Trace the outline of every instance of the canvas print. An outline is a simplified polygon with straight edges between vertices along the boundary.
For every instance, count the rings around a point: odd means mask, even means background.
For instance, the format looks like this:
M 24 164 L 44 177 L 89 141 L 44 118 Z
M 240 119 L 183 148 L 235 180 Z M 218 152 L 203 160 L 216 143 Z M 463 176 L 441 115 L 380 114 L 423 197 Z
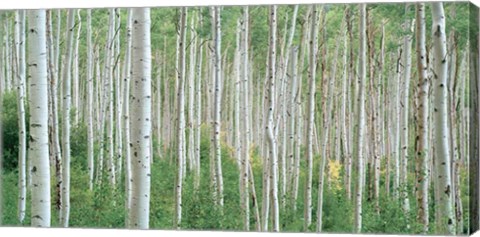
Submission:
M 478 89 L 479 68 L 478 7 L 468 2 L 402 2 L 295 5 L 205 6 L 134 8 L 10 10 L 0 11 L 1 182 L 0 226 L 240 231 L 468 235 L 478 229 Z

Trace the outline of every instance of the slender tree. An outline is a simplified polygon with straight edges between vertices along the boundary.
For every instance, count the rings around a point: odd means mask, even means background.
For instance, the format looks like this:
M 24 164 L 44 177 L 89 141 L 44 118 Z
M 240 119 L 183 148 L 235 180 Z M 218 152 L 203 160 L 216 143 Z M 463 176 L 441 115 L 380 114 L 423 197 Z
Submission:
M 63 168 L 61 188 L 62 192 L 62 201 L 60 219 L 61 225 L 64 227 L 68 227 L 69 223 L 70 207 L 70 151 L 70 113 L 71 91 L 71 73 L 72 55 L 73 41 L 74 19 L 76 13 L 76 9 L 69 9 L 67 15 L 67 49 L 62 74 L 63 92 L 62 115 L 63 113 L 62 126 L 62 168 Z
M 185 82 L 185 51 L 186 33 L 187 7 L 182 7 L 180 15 L 180 30 L 179 55 L 178 60 L 182 60 L 178 63 L 179 69 L 177 73 L 178 77 L 178 90 L 177 94 L 178 112 L 177 118 L 178 118 L 178 129 L 177 166 L 177 172 L 175 188 L 175 209 L 174 228 L 180 229 L 181 225 L 182 215 L 182 193 L 183 189 L 184 169 L 185 149 L 184 151 L 185 133 L 185 116 L 184 112 L 185 102 L 184 90 Z
M 132 192 L 131 207 L 129 213 L 129 228 L 142 229 L 149 229 L 150 191 L 150 185 L 151 175 L 150 166 L 151 160 L 150 138 L 152 134 L 151 123 L 151 47 L 150 28 L 151 24 L 149 8 L 135 8 L 131 10 L 132 18 L 132 74 L 133 84 L 131 101 L 132 105 L 132 131 L 131 135 L 133 156 L 131 164 L 132 172 Z
M 310 12 L 312 13 L 311 18 L 310 40 L 309 71 L 308 77 L 309 81 L 308 102 L 308 121 L 305 128 L 307 135 L 307 148 L 306 152 L 307 170 L 307 180 L 305 184 L 305 191 L 304 226 L 304 230 L 307 231 L 311 223 L 312 219 L 312 184 L 313 156 L 313 138 L 315 115 L 315 111 L 316 69 L 316 58 L 318 35 L 318 11 L 316 6 L 312 4 Z
M 428 136 L 429 124 L 429 100 L 428 102 L 429 94 L 429 80 L 427 72 L 428 69 L 426 49 L 425 3 L 416 3 L 416 40 L 417 62 L 418 77 L 417 94 L 418 101 L 417 108 L 417 125 L 416 148 L 416 196 L 418 209 L 417 212 L 417 221 L 423 225 L 423 233 L 426 234 L 429 230 L 429 220 L 428 191 L 429 163 L 428 159 L 429 147 Z
M 360 19 L 359 32 L 360 30 L 359 65 L 359 79 L 358 83 L 357 112 L 357 119 L 358 127 L 355 139 L 356 148 L 354 157 L 357 157 L 357 180 L 355 204 L 355 218 L 354 224 L 356 233 L 360 233 L 362 228 L 362 217 L 363 181 L 364 157 L 363 145 L 364 139 L 365 107 L 365 91 L 364 91 L 366 76 L 366 62 L 365 64 L 366 56 L 366 4 L 360 4 L 359 9 Z
M 26 208 L 26 195 L 27 191 L 26 184 L 26 137 L 25 104 L 25 84 L 26 80 L 25 76 L 26 72 L 25 51 L 25 10 L 17 10 L 15 13 L 15 36 L 17 75 L 18 110 L 19 142 L 19 159 L 18 164 L 19 170 L 19 180 L 18 184 L 19 188 L 18 201 L 18 218 L 21 223 L 24 221 Z
M 221 126 L 221 97 L 222 99 L 221 87 L 223 83 L 222 75 L 221 50 L 221 43 L 222 35 L 221 28 L 220 7 L 215 7 L 214 14 L 215 31 L 214 35 L 215 49 L 214 64 L 215 72 L 214 76 L 215 80 L 214 107 L 213 134 L 214 153 L 215 159 L 216 173 L 217 189 L 218 193 L 217 197 L 219 206 L 223 207 L 224 200 L 223 193 L 223 182 L 221 160 L 220 132 Z
M 446 45 L 445 18 L 443 4 L 435 2 L 431 4 L 432 14 L 432 33 L 434 57 L 433 81 L 434 105 L 434 121 L 435 141 L 434 145 L 435 159 L 435 171 L 436 177 L 434 178 L 435 184 L 435 201 L 439 206 L 436 215 L 436 234 L 455 234 L 455 227 L 452 202 L 451 189 L 452 185 L 451 178 L 451 163 L 449 137 L 447 102 L 448 98 L 447 86 L 448 64 L 446 56 L 447 52 Z
M 50 205 L 50 178 L 48 136 L 48 100 L 46 96 L 48 90 L 47 83 L 47 64 L 46 25 L 46 14 L 45 10 L 30 10 L 27 12 L 28 20 L 28 76 L 30 85 L 29 98 L 30 119 L 29 152 L 29 159 L 31 159 L 32 185 L 31 212 L 31 225 L 35 227 L 50 227 L 51 216 Z

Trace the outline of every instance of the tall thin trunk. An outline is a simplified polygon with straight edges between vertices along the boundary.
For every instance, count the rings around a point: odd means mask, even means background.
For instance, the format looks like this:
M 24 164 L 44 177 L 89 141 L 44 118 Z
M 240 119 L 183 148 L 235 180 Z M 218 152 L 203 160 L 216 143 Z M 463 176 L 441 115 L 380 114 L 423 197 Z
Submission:
M 50 178 L 48 136 L 48 99 L 46 95 L 48 90 L 47 77 L 47 56 L 46 33 L 45 29 L 46 23 L 46 15 L 45 10 L 30 10 L 27 12 L 28 20 L 28 53 L 28 76 L 31 88 L 29 98 L 30 120 L 29 153 L 29 158 L 32 162 L 32 184 L 31 225 L 34 227 L 50 227 L 51 216 L 50 205 Z
M 455 227 L 451 189 L 452 185 L 451 178 L 451 164 L 449 136 L 447 103 L 448 99 L 447 85 L 448 65 L 446 55 L 446 46 L 445 17 L 442 3 L 432 3 L 432 32 L 434 56 L 434 85 L 433 89 L 434 93 L 434 115 L 435 137 L 435 173 L 438 177 L 435 177 L 435 202 L 440 205 L 436 216 L 436 234 L 455 234 Z
M 123 70 L 124 70 L 124 95 L 123 112 L 123 118 L 124 141 L 125 173 L 125 177 L 126 209 L 126 213 L 129 213 L 131 207 L 132 199 L 132 179 L 131 181 L 132 173 L 131 150 L 130 146 L 131 142 L 130 127 L 131 122 L 130 117 L 130 95 L 131 73 L 131 64 L 132 42 L 132 27 L 133 21 L 132 8 L 128 9 L 126 37 L 126 48 L 124 64 L 125 63 Z M 125 217 L 126 227 L 130 226 L 128 216 Z
M 73 120 L 75 125 L 78 124 L 79 118 L 79 109 L 80 111 L 79 103 L 80 99 L 79 90 L 79 77 L 80 73 L 79 62 L 80 55 L 79 54 L 79 50 L 81 31 L 81 21 L 82 23 L 81 17 L 80 10 L 77 10 L 78 21 L 77 21 L 76 25 L 77 29 L 77 33 L 75 39 L 74 47 L 73 64 L 72 66 L 73 70 L 72 75 L 73 73 L 72 88 L 72 100 L 74 111 L 74 116 Z
M 151 123 L 151 63 L 150 12 L 150 8 L 133 8 L 131 13 L 133 22 L 132 29 L 132 71 L 131 75 L 135 85 L 132 89 L 132 95 L 131 99 L 132 107 L 132 151 L 133 155 L 131 164 L 132 172 L 132 193 L 131 206 L 129 214 L 129 227 L 137 229 L 149 229 L 150 188 L 151 172 L 150 164 L 151 162 L 150 138 L 152 134 Z
M 18 107 L 19 139 L 19 159 L 18 163 L 19 171 L 19 180 L 18 184 L 19 188 L 18 201 L 18 218 L 21 223 L 24 221 L 26 208 L 26 195 L 27 191 L 26 186 L 26 133 L 25 110 L 25 84 L 26 80 L 25 76 L 26 72 L 25 51 L 25 10 L 17 10 L 15 13 L 15 43 L 16 47 L 17 78 Z
M 179 64 L 178 75 L 178 85 L 177 100 L 178 106 L 177 111 L 178 125 L 178 135 L 177 139 L 178 144 L 177 151 L 177 172 L 175 188 L 175 209 L 174 228 L 179 229 L 181 228 L 182 212 L 182 196 L 184 173 L 184 163 L 185 155 L 184 151 L 185 133 L 185 116 L 184 112 L 185 102 L 184 90 L 185 82 L 185 54 L 187 9 L 186 7 L 182 7 L 180 15 L 180 22 L 179 55 L 178 60 L 180 60 Z
M 87 158 L 89 177 L 89 189 L 93 191 L 94 166 L 94 135 L 93 112 L 93 95 L 94 91 L 93 82 L 94 78 L 93 69 L 93 58 L 92 35 L 92 28 L 91 24 L 92 22 L 91 9 L 87 9 L 87 132 L 88 142 L 87 146 L 88 152 Z
M 277 141 L 274 122 L 275 105 L 276 105 L 275 99 L 276 67 L 276 54 L 277 18 L 277 6 L 273 4 L 270 8 L 270 14 L 269 21 L 270 25 L 269 44 L 268 69 L 268 83 L 267 87 L 268 93 L 268 120 L 266 128 L 266 133 L 269 146 L 270 168 L 269 179 L 270 177 L 270 191 L 272 206 L 272 231 L 276 232 L 280 231 L 279 226 L 278 188 L 278 168 L 277 145 Z
M 400 186 L 400 190 L 402 202 L 402 207 L 404 212 L 407 213 L 410 211 L 410 206 L 409 202 L 407 182 L 408 166 L 408 161 L 409 157 L 408 153 L 409 143 L 409 107 L 410 85 L 412 62 L 411 56 L 412 40 L 411 32 L 414 29 L 410 29 L 410 20 L 406 19 L 404 24 L 405 29 L 408 33 L 404 37 L 404 57 L 403 61 L 404 73 L 403 75 L 404 79 L 402 82 L 403 86 L 403 92 L 401 106 L 402 113 L 401 122 L 401 140 L 400 145 L 401 157 Z M 406 15 L 408 12 L 408 6 L 405 7 Z
M 62 202 L 60 220 L 62 226 L 67 228 L 69 224 L 70 204 L 70 129 L 70 115 L 71 89 L 70 85 L 71 79 L 72 50 L 73 46 L 73 37 L 75 9 L 68 10 L 67 29 L 67 44 L 66 59 L 64 63 L 62 79 L 63 87 L 63 97 L 62 112 L 63 116 L 62 123 L 62 162 L 63 174 L 61 186 L 62 192 Z
M 221 162 L 221 146 L 220 141 L 221 119 L 221 84 L 223 83 L 223 79 L 221 77 L 222 68 L 221 61 L 221 37 L 222 39 L 221 30 L 220 7 L 215 7 L 214 15 L 215 31 L 215 48 L 215 82 L 214 111 L 213 130 L 214 144 L 214 151 L 216 170 L 216 177 L 218 193 L 217 197 L 219 206 L 223 207 L 224 200 L 223 193 L 223 182 Z
M 313 148 L 313 143 L 315 112 L 316 72 L 316 59 L 318 35 L 318 12 L 316 6 L 312 4 L 310 12 L 312 12 L 311 21 L 311 27 L 309 44 L 310 46 L 309 65 L 308 77 L 309 81 L 308 88 L 308 108 L 307 112 L 308 116 L 308 120 L 305 128 L 307 135 L 306 142 L 307 142 L 306 146 L 307 176 L 305 187 L 304 230 L 307 231 L 312 221 L 312 192 Z
M 365 107 L 365 91 L 364 91 L 366 76 L 366 62 L 365 64 L 366 56 L 366 4 L 360 4 L 359 8 L 360 20 L 359 30 L 360 30 L 359 67 L 358 95 L 357 102 L 358 109 L 357 120 L 358 126 L 356 139 L 356 148 L 354 157 L 357 157 L 357 182 L 355 204 L 355 219 L 354 223 L 356 233 L 360 233 L 362 228 L 362 218 L 363 178 L 364 160 L 363 143 L 364 139 Z
M 425 41 L 426 35 L 425 10 L 425 3 L 416 3 L 416 43 L 417 59 L 418 81 L 417 97 L 418 101 L 417 108 L 417 125 L 416 148 L 416 196 L 418 209 L 417 212 L 417 221 L 423 225 L 423 233 L 426 234 L 429 230 L 429 218 L 428 193 L 429 187 L 428 177 L 430 172 L 428 159 L 429 147 L 428 133 L 429 127 L 429 100 L 429 79 L 427 73 L 427 64 L 426 45 Z
M 242 42 L 241 46 L 242 66 L 242 73 L 243 81 L 241 84 L 243 87 L 243 125 L 242 130 L 244 131 L 243 142 L 243 146 L 241 166 L 240 170 L 243 188 L 242 199 L 242 206 L 244 217 L 244 230 L 246 231 L 250 230 L 249 223 L 250 223 L 249 196 L 249 182 L 248 180 L 250 175 L 253 176 L 253 173 L 249 175 L 250 160 L 250 145 L 249 106 L 250 106 L 249 101 L 248 78 L 249 80 L 248 47 L 248 37 L 249 33 L 248 29 L 249 15 L 249 9 L 247 5 L 243 9 L 243 19 L 241 20 Z

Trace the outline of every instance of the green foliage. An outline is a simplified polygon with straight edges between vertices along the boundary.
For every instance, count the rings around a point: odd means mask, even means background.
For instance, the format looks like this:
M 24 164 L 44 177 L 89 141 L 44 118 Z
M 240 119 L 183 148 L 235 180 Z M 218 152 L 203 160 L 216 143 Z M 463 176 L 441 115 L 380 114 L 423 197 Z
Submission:
M 3 95 L 2 114 L 2 120 L 3 154 L 3 169 L 8 172 L 16 169 L 18 165 L 19 139 L 19 127 L 18 123 L 19 119 L 18 114 L 18 105 L 17 94 L 14 90 L 13 91 L 7 92 Z M 28 138 L 29 131 L 29 113 L 27 105 L 25 108 L 26 124 L 26 134 Z

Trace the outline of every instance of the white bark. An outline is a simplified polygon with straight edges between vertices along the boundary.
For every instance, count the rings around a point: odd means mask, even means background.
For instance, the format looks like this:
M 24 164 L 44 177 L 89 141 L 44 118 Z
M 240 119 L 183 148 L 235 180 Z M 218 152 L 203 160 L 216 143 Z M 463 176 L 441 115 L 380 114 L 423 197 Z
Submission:
M 124 68 L 124 88 L 123 117 L 124 142 L 125 172 L 125 178 L 126 208 L 127 214 L 131 208 L 132 190 L 132 184 L 131 180 L 132 174 L 131 151 L 130 144 L 131 146 L 130 125 L 130 99 L 131 69 L 131 63 L 132 41 L 132 8 L 128 9 L 126 39 L 127 43 L 125 55 Z M 126 226 L 129 227 L 129 219 L 127 216 L 126 221 Z
M 18 163 L 19 171 L 19 179 L 18 184 L 19 188 L 18 201 L 18 218 L 21 223 L 24 221 L 26 208 L 26 195 L 27 191 L 26 186 L 26 132 L 25 109 L 25 84 L 26 80 L 25 75 L 26 71 L 25 52 L 25 10 L 17 10 L 15 13 L 15 41 L 16 49 L 17 77 L 18 108 L 19 144 L 18 151 L 19 149 L 19 159 Z
M 73 46 L 73 37 L 75 9 L 68 10 L 67 29 L 67 44 L 66 59 L 64 63 L 62 79 L 63 86 L 62 111 L 63 116 L 62 125 L 62 168 L 63 168 L 61 188 L 62 192 L 62 200 L 60 220 L 63 227 L 68 227 L 69 223 L 70 203 L 70 114 L 71 92 L 71 86 L 70 88 L 71 78 L 72 50 Z
M 79 55 L 80 35 L 81 31 L 81 18 L 80 11 L 82 10 L 77 10 L 77 12 L 78 20 L 76 25 L 77 29 L 77 34 L 75 38 L 74 48 L 73 65 L 72 67 L 73 69 L 72 94 L 72 100 L 74 111 L 74 116 L 73 120 L 75 125 L 78 124 L 79 118 L 79 109 L 80 111 L 79 103 L 80 99 L 79 90 L 79 73 L 80 75 L 79 60 L 80 56 Z
M 312 21 L 310 34 L 310 40 L 309 71 L 308 77 L 309 81 L 308 88 L 308 121 L 306 125 L 307 139 L 306 157 L 307 165 L 307 177 L 305 189 L 304 231 L 307 231 L 312 221 L 312 183 L 313 155 L 313 140 L 315 125 L 314 127 L 315 117 L 315 108 L 316 78 L 316 55 L 318 50 L 317 42 L 318 44 L 318 14 L 317 7 L 313 4 L 311 8 L 312 16 Z
M 215 77 L 214 110 L 214 118 L 213 122 L 214 124 L 213 128 L 214 144 L 214 153 L 216 165 L 216 177 L 218 194 L 217 197 L 219 206 L 223 207 L 224 200 L 223 193 L 223 182 L 221 162 L 221 146 L 220 141 L 221 119 L 221 87 L 223 80 L 221 77 L 222 68 L 221 61 L 221 41 L 222 35 L 221 30 L 220 7 L 215 7 L 214 15 L 215 29 L 215 40 L 214 38 L 215 46 Z
M 87 9 L 87 135 L 88 139 L 87 150 L 87 158 L 89 177 L 89 189 L 93 191 L 94 166 L 94 135 L 93 112 L 93 95 L 94 91 L 93 82 L 94 77 L 93 70 L 93 59 L 92 36 L 92 31 L 91 22 L 92 18 L 91 13 L 91 9 Z
M 132 29 L 132 74 L 133 84 L 131 101 L 132 105 L 132 131 L 131 135 L 132 141 L 132 160 L 131 164 L 132 172 L 132 195 L 131 206 L 129 214 L 129 228 L 148 229 L 149 225 L 150 180 L 151 180 L 150 162 L 151 156 L 150 151 L 150 139 L 152 131 L 151 124 L 151 61 L 150 24 L 150 8 L 133 8 L 131 13 L 133 22 Z
M 270 6 L 270 14 L 269 21 L 270 25 L 269 44 L 268 69 L 268 83 L 267 87 L 268 93 L 268 119 L 266 129 L 266 133 L 269 146 L 270 168 L 270 191 L 272 206 L 272 231 L 276 232 L 280 232 L 279 221 L 278 190 L 278 170 L 277 141 L 275 123 L 274 119 L 276 100 L 275 102 L 276 64 L 276 58 L 277 14 L 277 5 Z
M 185 151 L 184 149 L 185 137 L 185 116 L 184 112 L 185 102 L 184 90 L 185 82 L 185 51 L 186 29 L 187 7 L 182 7 L 180 15 L 180 26 L 179 55 L 178 59 L 180 62 L 178 63 L 179 67 L 177 72 L 178 78 L 177 77 L 178 85 L 177 100 L 178 106 L 177 110 L 178 128 L 177 167 L 177 172 L 175 188 L 175 211 L 174 228 L 180 229 L 181 225 L 182 215 L 182 192 L 183 188 Z
M 429 79 L 427 73 L 427 69 L 426 38 L 425 5 L 424 3 L 417 3 L 416 14 L 416 33 L 417 67 L 418 73 L 417 106 L 417 126 L 416 149 L 416 194 L 418 210 L 417 211 L 417 221 L 423 225 L 423 232 L 424 234 L 428 233 L 429 227 L 428 185 L 429 168 L 428 153 L 429 155 L 429 141 L 428 137 L 429 123 Z
M 28 53 L 28 74 L 30 85 L 30 94 L 29 98 L 30 118 L 29 155 L 29 159 L 31 159 L 32 171 L 32 194 L 31 217 L 31 225 L 34 227 L 50 227 L 50 221 L 51 217 L 50 208 L 50 180 L 48 134 L 48 110 L 47 85 L 47 64 L 46 33 L 45 29 L 46 23 L 46 17 L 45 10 L 29 10 L 28 13 Z
M 436 234 L 455 234 L 455 227 L 453 211 L 451 190 L 452 186 L 451 177 L 451 163 L 449 138 L 448 117 L 447 103 L 448 99 L 447 84 L 448 68 L 446 44 L 445 17 L 442 3 L 432 3 L 432 33 L 434 56 L 433 83 L 434 101 L 434 114 L 435 138 L 434 143 L 435 171 L 436 177 L 434 177 L 435 185 L 435 202 L 440 205 L 436 216 Z
M 249 13 L 249 9 L 246 5 L 243 9 L 243 19 L 241 20 L 242 42 L 241 46 L 242 66 L 242 73 L 243 81 L 241 84 L 243 87 L 243 126 L 242 128 L 244 132 L 243 141 L 243 148 L 241 166 L 240 172 L 242 181 L 243 188 L 242 199 L 242 208 L 244 212 L 244 230 L 249 231 L 250 214 L 249 205 L 249 176 L 250 144 L 249 109 L 249 98 L 248 81 L 249 77 L 248 50 L 248 37 L 249 33 L 248 29 Z
M 360 4 L 359 8 L 360 20 L 359 30 L 360 30 L 359 67 L 358 95 L 357 100 L 357 118 L 358 128 L 355 141 L 356 145 L 355 153 L 353 157 L 357 157 L 357 182 L 355 204 L 355 217 L 354 224 L 356 233 L 360 233 L 362 228 L 362 216 L 363 178 L 364 160 L 363 143 L 364 139 L 365 107 L 365 85 L 364 85 L 366 78 L 366 62 L 365 64 L 366 56 L 366 4 Z
M 401 136 L 400 152 L 401 150 L 401 161 L 400 184 L 402 204 L 403 211 L 407 214 L 410 210 L 410 207 L 408 195 L 407 182 L 408 163 L 409 131 L 408 127 L 409 125 L 409 106 L 410 86 L 410 82 L 412 63 L 411 55 L 412 41 L 412 37 L 410 31 L 410 21 L 406 19 L 405 23 L 405 29 L 409 31 L 405 37 L 404 35 L 404 59 L 403 57 L 404 75 L 403 73 L 404 78 L 402 82 L 403 86 L 403 92 L 401 106 L 402 111 L 401 124 L 402 128 L 400 138 Z M 407 15 L 407 9 L 406 12 Z

